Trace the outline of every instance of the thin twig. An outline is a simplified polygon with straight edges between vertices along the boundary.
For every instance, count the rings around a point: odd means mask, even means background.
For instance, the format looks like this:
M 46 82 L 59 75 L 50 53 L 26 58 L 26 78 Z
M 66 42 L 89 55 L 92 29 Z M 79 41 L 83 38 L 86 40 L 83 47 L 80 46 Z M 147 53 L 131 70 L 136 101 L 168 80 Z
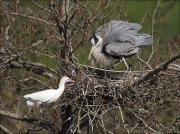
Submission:
M 153 39 L 154 30 L 155 16 L 155 15 L 160 4 L 160 0 L 158 0 L 158 2 L 153 14 L 152 23 L 152 37 Z M 154 45 L 152 43 L 151 47 L 152 45 L 152 52 L 147 62 L 148 64 L 151 59 L 154 53 Z
M 57 26 L 57 25 L 51 22 L 46 21 L 42 19 L 38 19 L 40 18 L 30 16 L 17 13 L 11 12 L 10 13 L 10 14 L 22 17 L 31 19 L 35 20 L 39 20 L 37 21 L 42 22 L 49 25 L 53 26 Z

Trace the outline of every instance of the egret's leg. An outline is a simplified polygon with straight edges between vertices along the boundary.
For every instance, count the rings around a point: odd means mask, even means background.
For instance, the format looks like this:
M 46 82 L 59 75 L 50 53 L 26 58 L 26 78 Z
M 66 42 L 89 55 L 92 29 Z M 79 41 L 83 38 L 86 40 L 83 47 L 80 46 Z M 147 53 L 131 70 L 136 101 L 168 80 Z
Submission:
M 44 113 L 44 110 L 40 108 L 40 112 L 43 113 Z
M 37 104 L 36 107 L 39 108 L 41 113 L 44 113 L 44 110 L 40 104 Z
M 33 110 L 33 107 L 29 107 L 28 110 L 28 111 L 27 115 L 28 113 L 28 117 Z
M 32 109 L 32 113 L 35 113 L 35 106 L 33 106 Z
M 40 108 L 40 112 L 43 113 L 45 113 L 45 109 L 44 108 Z
M 45 113 L 46 112 L 45 107 L 44 105 L 41 105 L 41 109 L 39 109 L 43 112 L 41 113 Z

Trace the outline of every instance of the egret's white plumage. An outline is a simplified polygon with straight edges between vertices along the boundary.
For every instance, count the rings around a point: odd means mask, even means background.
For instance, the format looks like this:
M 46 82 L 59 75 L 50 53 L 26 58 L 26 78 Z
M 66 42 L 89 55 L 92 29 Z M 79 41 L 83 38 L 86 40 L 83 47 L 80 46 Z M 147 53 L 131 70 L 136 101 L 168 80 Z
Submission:
M 37 92 L 30 94 L 25 95 L 24 98 L 27 99 L 27 105 L 30 106 L 35 106 L 35 105 L 39 107 L 39 105 L 43 106 L 50 103 L 54 102 L 61 96 L 64 91 L 65 85 L 65 83 L 70 82 L 75 82 L 66 76 L 65 76 L 63 77 L 62 77 L 59 83 L 59 88 L 57 89 L 50 89 L 42 91 Z

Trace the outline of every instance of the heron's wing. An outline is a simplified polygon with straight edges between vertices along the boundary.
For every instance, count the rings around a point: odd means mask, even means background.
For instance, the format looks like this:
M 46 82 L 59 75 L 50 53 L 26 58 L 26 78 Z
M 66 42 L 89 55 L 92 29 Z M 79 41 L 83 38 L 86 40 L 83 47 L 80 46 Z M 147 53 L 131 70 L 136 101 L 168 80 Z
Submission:
M 115 42 L 108 44 L 103 46 L 103 50 L 107 53 L 115 58 L 118 58 L 127 57 L 135 54 L 138 53 L 138 52 L 140 48 L 136 46 L 132 46 L 131 43 Z
M 103 50 L 107 53 L 113 56 L 129 56 L 135 54 L 139 51 L 140 47 L 153 43 L 153 40 L 149 34 L 137 34 L 137 32 L 133 30 L 128 30 L 130 31 L 124 31 L 123 33 L 120 31 L 116 31 L 112 33 L 111 33 L 104 38 L 103 46 Z
M 24 96 L 24 98 L 29 99 L 36 101 L 43 102 L 41 103 L 46 102 L 47 102 L 51 100 L 53 100 L 51 99 L 55 97 L 57 93 L 55 92 L 58 90 L 51 89 L 47 89 L 49 90 L 45 90 L 43 91 L 37 92 L 30 94 Z
M 140 30 L 142 28 L 139 24 L 126 22 L 124 21 L 120 21 L 115 20 L 111 21 L 109 23 L 105 24 L 102 26 L 101 26 L 95 31 L 96 35 L 100 36 L 105 38 L 105 37 L 111 33 L 115 32 L 116 31 L 120 31 L 122 32 L 131 30 L 132 31 L 136 31 L 136 32 Z
M 153 42 L 153 40 L 149 34 L 138 34 L 137 32 L 142 28 L 139 24 L 122 21 L 113 20 L 106 24 L 105 24 L 97 29 L 95 34 L 102 37 L 103 39 L 102 49 L 107 53 L 113 56 L 127 56 L 132 55 L 138 52 L 141 46 L 154 43 Z

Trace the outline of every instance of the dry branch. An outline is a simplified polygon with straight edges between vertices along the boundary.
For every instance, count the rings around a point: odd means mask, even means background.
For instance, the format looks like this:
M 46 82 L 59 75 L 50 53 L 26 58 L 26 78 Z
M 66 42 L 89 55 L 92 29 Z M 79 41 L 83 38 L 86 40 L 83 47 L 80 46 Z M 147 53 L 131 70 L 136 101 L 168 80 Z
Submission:
M 37 21 L 44 23 L 48 25 L 54 26 L 58 26 L 57 25 L 51 22 L 49 22 L 39 18 L 26 15 L 12 12 L 10 12 L 10 14 L 22 17 L 31 19 L 35 20 L 39 20 Z
M 154 75 L 159 73 L 159 72 L 167 69 L 169 64 L 176 60 L 180 58 L 180 54 L 179 54 L 175 56 L 161 64 L 152 71 L 148 73 L 139 80 L 134 83 L 133 85 L 138 85 L 144 82 L 145 81 L 146 81 L 152 77 Z
M 36 118 L 33 118 L 17 114 L 12 113 L 8 111 L 0 110 L 0 115 L 3 116 L 13 119 L 20 120 L 28 123 L 32 123 L 31 124 L 39 126 L 45 129 L 50 128 L 48 129 L 53 129 L 53 128 L 55 125 L 53 123 L 46 121 Z
M 1 129 L 4 133 L 9 134 L 14 134 L 6 128 L 4 126 L 0 125 L 0 131 Z
M 22 68 L 26 69 L 28 71 L 33 72 L 40 75 L 44 76 L 48 78 L 52 78 L 56 77 L 52 74 L 46 71 L 47 70 L 48 70 L 48 68 L 44 65 L 43 65 L 40 63 L 30 63 L 30 62 L 28 63 L 32 65 L 28 65 L 28 64 L 21 62 L 23 61 L 17 60 L 19 61 L 12 61 L 9 63 L 10 64 L 5 67 L 7 68 L 11 68 L 9 69 L 17 68 L 21 69 Z M 52 71 L 52 72 L 57 74 L 55 70 L 51 69 L 49 69 L 50 71 Z

